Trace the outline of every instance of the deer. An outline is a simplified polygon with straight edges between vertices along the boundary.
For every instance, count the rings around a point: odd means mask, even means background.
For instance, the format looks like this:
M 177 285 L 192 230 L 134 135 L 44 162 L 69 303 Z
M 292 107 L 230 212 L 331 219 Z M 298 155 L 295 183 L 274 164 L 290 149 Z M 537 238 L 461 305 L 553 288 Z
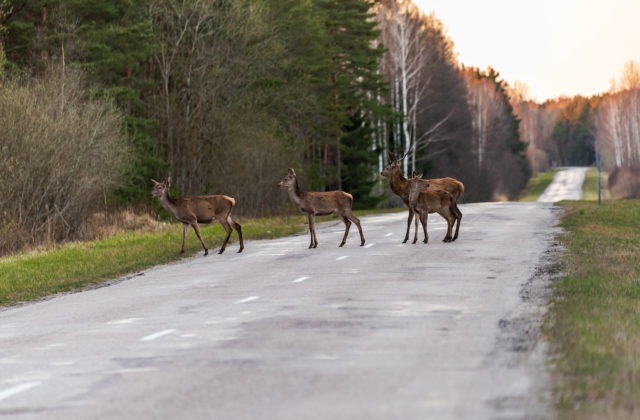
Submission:
M 365 245 L 365 240 L 359 219 L 353 215 L 352 210 L 353 196 L 343 191 L 311 192 L 302 191 L 299 185 L 294 169 L 289 168 L 287 174 L 278 185 L 281 189 L 287 189 L 291 200 L 298 205 L 300 211 L 306 214 L 308 218 L 311 239 L 309 248 L 316 248 L 318 244 L 315 229 L 315 216 L 334 214 L 340 218 L 345 225 L 344 237 L 338 247 L 341 247 L 345 245 L 351 224 L 355 223 L 359 231 L 361 242 L 360 246 Z
M 462 214 L 457 206 L 457 201 L 451 193 L 443 189 L 437 187 L 433 187 L 427 181 L 426 189 L 422 178 L 422 174 L 416 174 L 408 180 L 410 184 L 409 201 L 409 206 L 419 218 L 422 225 L 425 237 L 423 243 L 428 243 L 427 222 L 428 213 L 439 213 L 447 222 L 447 232 L 443 242 L 451 242 L 457 240 Z M 452 238 L 452 228 L 457 220 L 457 225 L 455 234 Z M 413 244 L 417 242 L 417 231 L 415 236 Z
M 175 198 L 170 197 L 169 193 L 170 177 L 167 177 L 163 182 L 159 182 L 152 179 L 154 186 L 151 195 L 159 200 L 160 204 L 178 220 L 183 223 L 183 239 L 181 253 L 185 253 L 185 243 L 188 230 L 191 225 L 201 243 L 204 250 L 204 256 L 208 255 L 208 249 L 201 236 L 199 227 L 199 223 L 210 223 L 216 220 L 222 225 L 226 232 L 226 236 L 221 248 L 218 253 L 223 254 L 232 232 L 232 228 L 236 230 L 238 234 L 240 245 L 238 253 L 242 252 L 244 248 L 241 225 L 233 220 L 231 213 L 236 202 L 234 198 L 224 195 L 210 195 Z
M 406 243 L 409 237 L 411 224 L 414 216 L 414 212 L 409 204 L 409 197 L 410 183 L 408 179 L 403 176 L 401 166 L 403 159 L 407 156 L 408 152 L 401 157 L 396 159 L 390 152 L 389 157 L 389 162 L 380 175 L 389 178 L 390 186 L 393 193 L 401 198 L 404 204 L 409 208 L 409 212 L 405 237 L 402 243 Z M 464 192 L 464 185 L 459 181 L 453 178 L 447 177 L 446 178 L 426 179 L 420 179 L 419 181 L 422 189 L 428 188 L 428 184 L 449 192 L 457 202 L 459 198 Z M 416 229 L 413 243 L 417 243 L 417 228 L 418 218 L 415 219 Z

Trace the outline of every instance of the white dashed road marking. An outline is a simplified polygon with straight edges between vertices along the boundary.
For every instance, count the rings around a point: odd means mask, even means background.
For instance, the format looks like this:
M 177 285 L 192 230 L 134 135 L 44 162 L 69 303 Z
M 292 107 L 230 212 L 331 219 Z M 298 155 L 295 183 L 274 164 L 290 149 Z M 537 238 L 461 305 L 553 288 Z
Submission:
M 364 248 L 369 248 L 375 245 L 375 243 L 372 243 L 365 245 Z
M 176 332 L 176 330 L 174 329 L 166 329 L 146 336 L 141 338 L 140 337 L 140 341 L 151 341 L 169 334 Z
M 0 401 L 1 401 L 13 395 L 23 392 L 40 385 L 40 382 L 29 382 L 5 390 L 0 392 Z
M 140 319 L 141 318 L 125 318 L 127 319 L 123 319 L 111 321 L 106 324 L 112 325 L 129 324 L 134 322 Z
M 242 299 L 239 300 L 234 303 L 239 304 L 250 302 L 259 299 L 259 297 L 257 296 L 252 296 Z
M 297 283 L 302 282 L 310 278 L 307 276 L 303 276 L 298 278 L 294 280 L 293 279 L 293 283 Z
M 343 260 L 349 258 L 349 256 L 341 256 L 335 259 L 338 260 L 336 261 Z

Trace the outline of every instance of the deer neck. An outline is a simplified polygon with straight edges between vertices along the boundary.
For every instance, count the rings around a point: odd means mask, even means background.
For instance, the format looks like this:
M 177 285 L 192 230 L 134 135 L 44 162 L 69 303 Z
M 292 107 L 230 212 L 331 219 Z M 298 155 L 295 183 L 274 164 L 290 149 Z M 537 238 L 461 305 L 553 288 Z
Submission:
M 398 170 L 394 170 L 390 179 L 390 187 L 394 193 L 402 198 L 407 198 L 408 200 L 408 195 L 410 187 L 410 183 L 402 174 L 399 169 Z
M 176 213 L 177 215 L 177 208 L 175 204 L 175 200 L 171 198 L 168 194 L 169 193 L 165 191 L 165 192 L 160 198 L 159 196 L 159 200 L 163 208 L 175 215 Z
M 305 193 L 301 191 L 296 178 L 296 181 L 294 185 L 292 185 L 288 186 L 288 190 L 289 196 L 292 201 L 298 205 L 299 205 L 302 200 L 304 194 Z

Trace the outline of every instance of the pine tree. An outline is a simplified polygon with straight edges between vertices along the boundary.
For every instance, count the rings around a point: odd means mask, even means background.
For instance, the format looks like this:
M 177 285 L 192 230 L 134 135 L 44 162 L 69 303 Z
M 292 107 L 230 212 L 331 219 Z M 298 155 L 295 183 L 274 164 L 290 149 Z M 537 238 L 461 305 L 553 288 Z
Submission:
M 377 100 L 383 95 L 386 86 L 378 70 L 380 61 L 384 52 L 382 45 L 374 46 L 380 34 L 371 12 L 373 2 L 361 0 L 319 0 L 320 5 L 326 14 L 326 23 L 330 36 L 330 43 L 327 47 L 331 54 L 331 97 L 328 106 L 328 113 L 337 124 L 338 129 L 330 133 L 322 160 L 325 167 L 335 166 L 336 178 L 330 187 L 353 191 L 356 205 L 373 205 L 376 200 L 370 196 L 377 167 L 377 155 L 381 151 L 374 149 L 373 126 L 376 117 L 386 113 L 390 113 L 390 109 Z

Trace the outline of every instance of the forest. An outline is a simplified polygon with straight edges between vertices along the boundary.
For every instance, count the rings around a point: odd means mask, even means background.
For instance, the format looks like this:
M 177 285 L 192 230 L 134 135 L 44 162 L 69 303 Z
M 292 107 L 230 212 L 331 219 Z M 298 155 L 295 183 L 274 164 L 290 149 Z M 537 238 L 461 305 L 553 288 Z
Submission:
M 415 170 L 431 177 L 451 176 L 465 183 L 464 201 L 516 200 L 532 174 L 559 165 L 593 165 L 597 149 L 605 166 L 622 185 L 640 170 L 640 148 L 638 130 L 639 82 L 632 77 L 639 72 L 633 62 L 612 92 L 591 98 L 561 98 L 540 104 L 528 99 L 525 84 L 507 85 L 497 70 L 470 68 L 459 62 L 444 23 L 407 0 L 47 0 L 1 0 L 0 11 L 0 256 L 37 243 L 85 238 L 88 218 L 97 211 L 107 213 L 127 208 L 142 212 L 161 212 L 150 196 L 152 180 L 172 176 L 173 195 L 226 194 L 236 198 L 241 216 L 268 216 L 292 211 L 276 185 L 289 167 L 295 168 L 308 190 L 341 189 L 352 193 L 356 209 L 398 206 L 380 172 L 390 158 L 406 155 L 403 164 L 405 175 Z M 621 194 L 638 194 L 639 188 L 627 185 Z

